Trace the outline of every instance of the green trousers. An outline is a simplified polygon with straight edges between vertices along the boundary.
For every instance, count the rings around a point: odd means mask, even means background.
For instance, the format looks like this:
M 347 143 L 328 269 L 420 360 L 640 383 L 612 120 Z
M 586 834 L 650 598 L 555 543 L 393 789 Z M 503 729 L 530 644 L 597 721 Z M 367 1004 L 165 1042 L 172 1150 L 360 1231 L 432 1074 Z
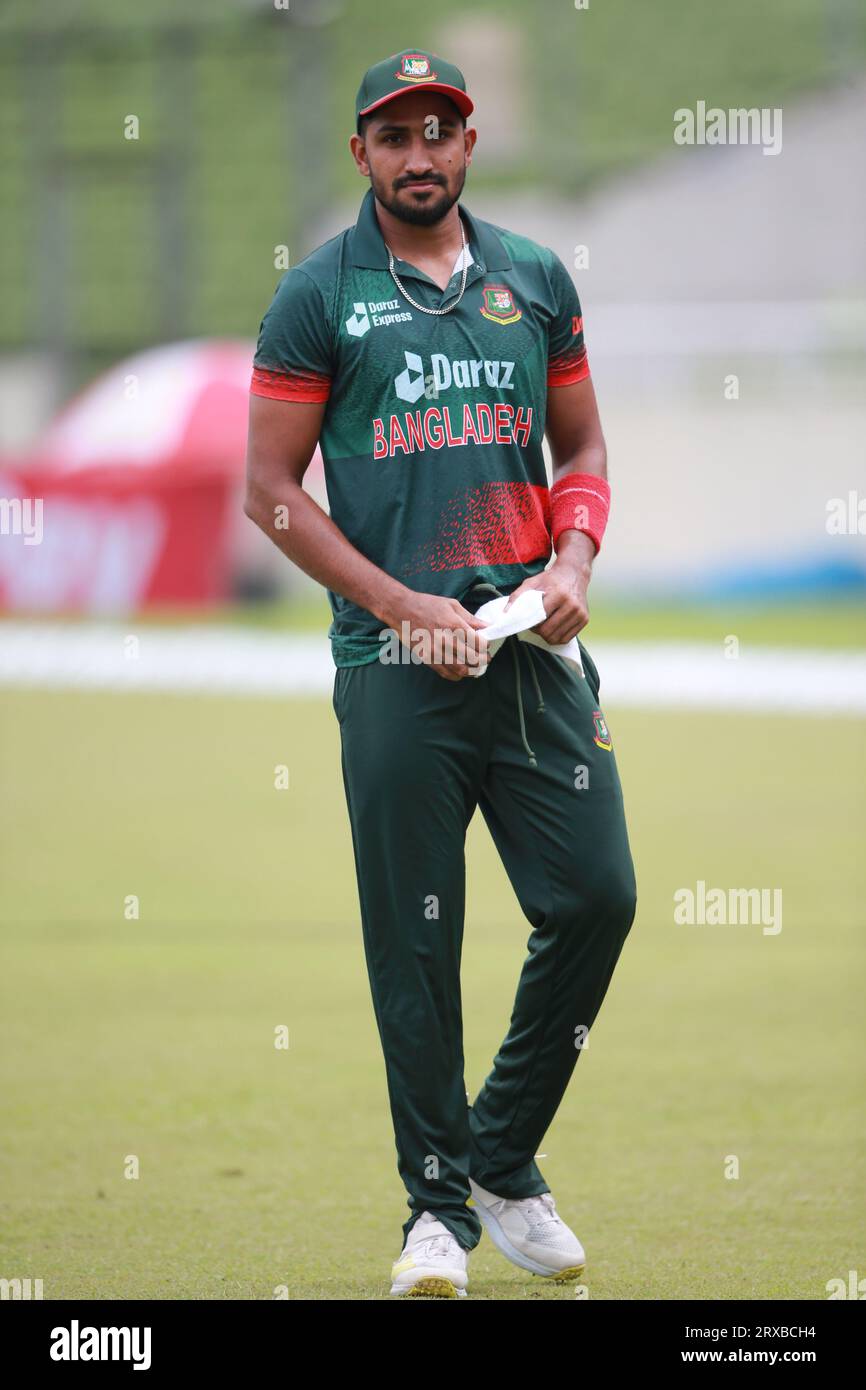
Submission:
M 599 700 L 598 672 L 582 644 L 585 679 L 559 656 L 511 636 L 490 660 L 486 674 L 452 682 L 414 660 L 336 668 L 332 705 L 340 725 L 343 776 L 351 828 L 367 968 L 384 1060 L 400 1175 L 409 1195 L 410 1216 L 403 1227 L 404 1241 L 422 1211 L 430 1210 L 468 1250 L 479 1242 L 482 1226 L 469 1198 L 468 1177 L 502 1197 L 518 1198 L 549 1191 L 535 1160 L 599 1010 L 636 911 L 636 887 L 615 757 Z M 465 834 L 479 805 L 523 913 L 532 927 L 509 1027 L 482 1088 L 470 1106 L 465 1089 L 460 974 L 465 898 Z M 492 595 L 480 584 L 463 606 L 473 612 Z

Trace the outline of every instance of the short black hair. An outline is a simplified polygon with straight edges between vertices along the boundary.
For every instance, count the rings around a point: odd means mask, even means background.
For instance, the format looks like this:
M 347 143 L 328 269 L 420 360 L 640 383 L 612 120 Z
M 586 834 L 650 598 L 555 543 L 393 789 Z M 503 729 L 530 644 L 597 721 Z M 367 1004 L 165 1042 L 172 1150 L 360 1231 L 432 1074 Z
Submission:
M 368 114 L 357 117 L 357 133 L 360 138 L 364 139 L 366 134 L 366 130 L 369 123 L 379 112 L 369 112 Z M 466 124 L 466 118 L 449 98 L 446 98 L 453 109 L 454 115 L 465 129 Z

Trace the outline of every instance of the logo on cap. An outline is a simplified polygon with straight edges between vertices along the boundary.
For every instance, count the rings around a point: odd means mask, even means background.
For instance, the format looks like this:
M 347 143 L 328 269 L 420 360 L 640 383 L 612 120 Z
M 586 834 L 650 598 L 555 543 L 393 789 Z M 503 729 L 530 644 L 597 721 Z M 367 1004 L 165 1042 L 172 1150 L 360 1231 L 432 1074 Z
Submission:
M 501 324 L 514 323 L 522 317 L 522 311 L 516 307 L 510 289 L 500 285 L 486 285 L 483 290 L 483 301 L 480 311 L 485 318 Z
M 420 82 L 434 80 L 438 77 L 436 72 L 431 71 L 429 58 L 420 54 L 408 54 L 401 57 L 401 70 L 394 74 L 399 80 Z

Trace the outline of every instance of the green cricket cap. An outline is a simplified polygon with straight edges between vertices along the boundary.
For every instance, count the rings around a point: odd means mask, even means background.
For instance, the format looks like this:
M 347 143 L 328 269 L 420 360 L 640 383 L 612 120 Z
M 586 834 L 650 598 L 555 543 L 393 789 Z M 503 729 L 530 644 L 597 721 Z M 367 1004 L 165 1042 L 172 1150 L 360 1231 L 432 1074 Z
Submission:
M 434 54 L 406 49 L 372 66 L 364 75 L 356 99 L 356 128 L 359 134 L 361 117 L 368 115 L 378 108 L 411 90 L 421 87 L 444 94 L 452 100 L 465 118 L 473 112 L 474 105 L 466 92 L 466 84 L 462 73 L 457 67 Z

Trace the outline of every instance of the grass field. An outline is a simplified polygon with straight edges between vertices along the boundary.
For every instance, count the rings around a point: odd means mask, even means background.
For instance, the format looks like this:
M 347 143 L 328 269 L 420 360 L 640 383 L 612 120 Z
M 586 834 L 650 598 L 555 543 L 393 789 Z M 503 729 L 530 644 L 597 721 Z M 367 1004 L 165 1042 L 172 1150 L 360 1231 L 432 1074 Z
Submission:
M 396 1166 L 384 1074 L 365 971 L 335 721 L 328 702 L 4 692 L 2 699 L 2 1136 L 0 1276 L 43 1278 L 45 1298 L 272 1298 L 283 1284 L 292 1298 L 383 1298 L 408 1211 Z M 541 1167 L 564 1215 L 586 1245 L 589 1296 L 601 1299 L 824 1298 L 826 1280 L 862 1268 L 864 1203 L 863 1082 L 864 721 L 608 711 L 625 789 L 639 888 L 638 916 L 587 1050 L 542 1147 Z M 505 1031 L 528 932 L 479 814 L 470 828 L 463 982 L 467 1089 L 475 1096 Z M 674 926 L 673 891 L 701 879 L 711 886 L 783 888 L 783 930 L 773 937 L 757 926 Z M 470 1295 L 480 1299 L 574 1298 L 508 1265 L 485 1237 L 470 1259 Z M 126 895 L 140 896 L 140 920 L 124 919 Z M 290 789 L 274 790 L 273 768 L 288 765 Z M 274 1049 L 274 1028 L 289 1027 L 289 1050 Z M 726 1156 L 739 1157 L 740 1179 L 725 1180 Z M 123 1177 L 128 1154 L 140 1160 L 139 1180 Z
M 594 588 L 590 591 L 591 623 L 585 635 L 591 646 L 597 639 L 625 641 L 672 640 L 723 643 L 729 633 L 752 645 L 822 648 L 866 648 L 866 606 L 860 593 L 850 598 L 778 603 L 733 601 L 728 598 L 716 602 L 626 602 Z M 137 615 L 131 625 L 133 632 L 141 627 L 183 624 L 231 625 L 325 635 L 331 616 L 324 590 L 313 589 L 293 599 L 221 606 L 207 611 L 178 608 L 159 610 Z M 64 620 L 53 614 L 44 620 L 51 625 Z M 36 615 L 28 621 L 40 621 Z

